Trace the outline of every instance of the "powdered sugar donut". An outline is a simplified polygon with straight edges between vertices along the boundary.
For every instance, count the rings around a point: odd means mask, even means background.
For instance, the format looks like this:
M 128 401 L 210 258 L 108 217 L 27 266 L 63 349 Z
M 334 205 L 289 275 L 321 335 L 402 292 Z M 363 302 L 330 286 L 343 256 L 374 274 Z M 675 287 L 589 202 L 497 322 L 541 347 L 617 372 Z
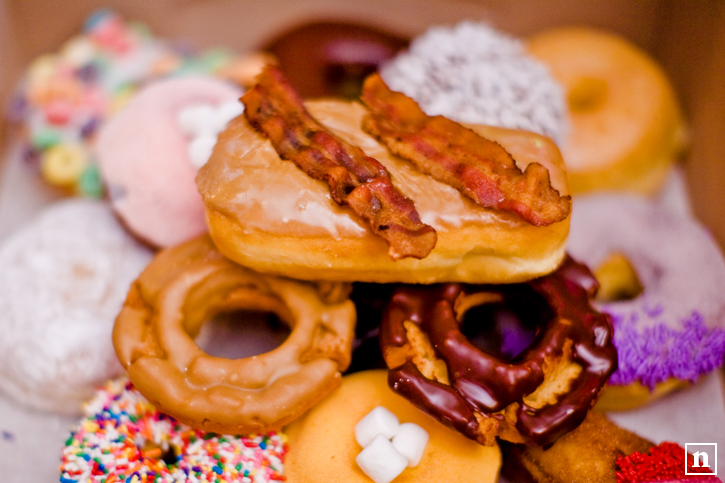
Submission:
M 25 227 L 7 239 L 0 248 L 0 341 L 0 388 L 21 402 L 41 409 L 67 413 L 79 413 L 82 402 L 92 394 L 94 387 L 121 371 L 112 346 L 111 335 L 114 320 L 122 305 L 129 286 L 153 255 L 124 231 L 106 203 L 78 198 L 54 205 Z
M 484 124 L 531 131 L 550 137 L 560 146 L 568 130 L 567 107 L 563 89 L 553 78 L 543 64 L 528 55 L 520 42 L 483 24 L 467 21 L 452 27 L 436 27 L 414 40 L 408 51 L 401 53 L 381 68 L 381 75 L 391 89 L 402 92 L 416 100 L 428 115 L 443 115 L 459 122 Z
M 83 418 L 66 442 L 60 468 L 60 483 L 99 481 L 108 483 L 129 482 L 152 482 L 157 483 L 215 481 L 257 483 L 283 480 L 283 462 L 286 451 L 286 436 L 279 432 L 242 436 L 227 436 L 195 430 L 161 413 L 138 392 L 126 378 L 107 383 L 88 404 Z
M 207 160 L 216 141 L 216 134 L 224 128 L 227 121 L 241 113 L 241 103 L 236 102 L 241 94 L 241 89 L 216 79 L 200 77 L 164 79 L 150 84 L 129 102 L 128 106 L 101 128 L 96 146 L 101 175 L 107 186 L 114 209 L 130 230 L 142 239 L 155 246 L 164 247 L 175 245 L 206 232 L 203 204 L 194 180 L 198 167 Z
M 693 381 L 723 364 L 725 355 L 725 261 L 715 242 L 704 228 L 691 218 L 676 214 L 659 205 L 636 196 L 594 195 L 579 198 L 574 206 L 568 248 L 572 256 L 595 268 L 601 265 L 611 254 L 620 253 L 629 260 L 644 290 L 640 295 L 632 299 L 602 303 L 600 308 L 612 316 L 614 327 L 614 344 L 617 349 L 619 367 L 609 381 L 610 389 L 634 385 L 644 389 L 644 397 L 651 391 L 664 386 L 677 386 L 676 382 Z M 636 400 L 614 402 L 617 408 L 625 408 Z M 634 394 L 629 391 L 622 394 L 628 396 Z

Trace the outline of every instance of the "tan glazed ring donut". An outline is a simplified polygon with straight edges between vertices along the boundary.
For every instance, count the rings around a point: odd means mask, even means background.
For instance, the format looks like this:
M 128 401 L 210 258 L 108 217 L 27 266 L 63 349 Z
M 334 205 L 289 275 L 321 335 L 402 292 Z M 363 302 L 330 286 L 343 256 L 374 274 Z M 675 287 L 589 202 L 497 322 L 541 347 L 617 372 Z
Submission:
M 136 388 L 160 410 L 193 427 L 225 434 L 242 434 L 277 429 L 301 415 L 339 385 L 342 371 L 350 364 L 356 310 L 350 300 L 325 303 L 313 284 L 257 273 L 227 260 L 218 252 L 209 237 L 205 236 L 161 252 L 149 265 L 132 286 L 114 327 L 113 339 L 116 352 Z M 203 324 L 215 314 L 235 310 L 271 311 L 292 329 L 288 339 L 279 347 L 267 353 L 236 360 L 210 356 L 197 346 L 194 339 Z

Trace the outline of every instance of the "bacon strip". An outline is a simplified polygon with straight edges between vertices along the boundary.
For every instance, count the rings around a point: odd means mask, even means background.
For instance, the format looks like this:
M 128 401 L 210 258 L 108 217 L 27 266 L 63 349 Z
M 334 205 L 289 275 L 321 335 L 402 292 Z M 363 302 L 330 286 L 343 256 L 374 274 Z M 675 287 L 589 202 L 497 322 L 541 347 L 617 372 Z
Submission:
M 367 222 L 373 232 L 389 244 L 389 255 L 395 260 L 407 257 L 425 258 L 435 246 L 437 235 L 433 228 L 421 222 L 413 203 L 394 187 L 384 166 L 375 159 L 365 155 L 360 148 L 349 144 L 335 136 L 313 118 L 305 108 L 300 98 L 279 70 L 270 65 L 258 77 L 256 86 L 245 93 L 241 100 L 245 106 L 245 116 L 252 126 L 267 136 L 282 159 L 293 161 L 300 169 L 313 178 L 328 182 L 333 201 L 341 205 L 346 205 Z
M 571 211 L 571 200 L 569 196 L 562 196 L 551 186 L 548 170 L 539 163 L 530 163 L 523 172 L 517 167 L 513 158 L 502 146 L 481 136 L 469 129 L 442 116 L 427 116 L 414 100 L 401 93 L 391 91 L 377 73 L 368 77 L 364 85 L 362 99 L 371 111 L 363 123 L 363 129 L 380 140 L 392 152 L 413 162 L 419 170 L 457 189 L 480 205 L 516 213 L 534 226 L 545 226 L 565 219 Z

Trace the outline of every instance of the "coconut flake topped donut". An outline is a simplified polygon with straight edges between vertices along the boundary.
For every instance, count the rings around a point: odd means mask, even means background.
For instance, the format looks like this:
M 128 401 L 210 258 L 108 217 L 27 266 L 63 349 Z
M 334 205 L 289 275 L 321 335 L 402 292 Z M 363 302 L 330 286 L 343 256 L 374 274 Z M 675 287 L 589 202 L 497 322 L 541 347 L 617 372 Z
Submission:
M 230 119 L 241 113 L 241 104 L 236 101 L 242 93 L 240 89 L 218 79 L 199 77 L 188 77 L 163 80 L 150 84 L 128 103 L 126 108 L 109 121 L 100 132 L 97 144 L 98 159 L 102 177 L 107 185 L 114 209 L 130 230 L 142 239 L 156 246 L 165 247 L 177 244 L 206 232 L 203 204 L 194 180 L 198 168 L 206 162 L 216 141 L 216 136 Z
M 54 205 L 25 227 L 7 239 L 0 248 L 0 333 L 0 388 L 20 402 L 37 408 L 66 413 L 77 413 L 96 386 L 121 371 L 121 367 L 115 357 L 111 340 L 113 322 L 121 307 L 130 284 L 152 257 L 151 253 L 128 235 L 115 218 L 107 204 L 78 198 Z
M 600 307 L 612 316 L 614 327 L 614 342 L 618 352 L 618 369 L 608 383 L 615 385 L 626 385 L 637 382 L 650 389 L 672 378 L 685 381 L 692 381 L 722 365 L 725 351 L 725 262 L 718 248 L 706 230 L 694 220 L 669 212 L 664 208 L 635 196 L 596 195 L 579 198 L 574 206 L 568 249 L 572 256 L 594 267 L 600 266 L 614 253 L 622 254 L 631 264 L 644 291 L 633 299 L 605 302 Z
M 528 55 L 520 42 L 483 24 L 467 21 L 452 27 L 436 27 L 414 40 L 408 51 L 400 54 L 381 68 L 381 75 L 392 89 L 402 92 L 416 100 L 428 115 L 443 115 L 457 121 L 498 126 L 535 132 L 550 137 L 559 145 L 567 133 L 567 109 L 563 89 L 550 75 L 546 67 Z

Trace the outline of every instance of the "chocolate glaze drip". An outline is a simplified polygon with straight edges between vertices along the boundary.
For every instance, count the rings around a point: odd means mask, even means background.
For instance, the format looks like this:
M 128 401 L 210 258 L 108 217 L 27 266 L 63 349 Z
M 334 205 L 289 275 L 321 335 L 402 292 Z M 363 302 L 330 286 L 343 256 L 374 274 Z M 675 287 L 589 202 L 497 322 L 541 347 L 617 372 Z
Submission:
M 548 444 L 579 425 L 596 400 L 603 385 L 616 369 L 616 352 L 612 343 L 612 326 L 609 316 L 595 311 L 589 301 L 599 287 L 588 268 L 567 257 L 559 269 L 553 273 L 524 284 L 498 286 L 477 286 L 458 284 L 445 284 L 429 286 L 403 286 L 395 292 L 384 315 L 380 333 L 381 348 L 393 346 L 401 347 L 408 343 L 403 323 L 407 320 L 417 323 L 429 337 L 437 355 L 447 363 L 450 386 L 425 378 L 411 361 L 391 370 L 389 377 L 390 386 L 424 411 L 473 439 L 477 439 L 478 426 L 473 411 L 488 414 L 497 412 L 517 401 L 520 405 L 517 414 L 516 428 L 524 439 L 538 445 Z M 459 297 L 482 292 L 499 293 L 507 303 L 520 298 L 522 291 L 531 290 L 546 301 L 553 315 L 542 322 L 542 328 L 531 346 L 514 361 L 508 362 L 479 351 L 460 331 L 454 308 Z M 583 369 L 571 386 L 570 392 L 560 397 L 557 403 L 538 409 L 527 406 L 522 400 L 544 381 L 544 362 L 562 356 L 565 346 L 571 347 L 572 357 Z

